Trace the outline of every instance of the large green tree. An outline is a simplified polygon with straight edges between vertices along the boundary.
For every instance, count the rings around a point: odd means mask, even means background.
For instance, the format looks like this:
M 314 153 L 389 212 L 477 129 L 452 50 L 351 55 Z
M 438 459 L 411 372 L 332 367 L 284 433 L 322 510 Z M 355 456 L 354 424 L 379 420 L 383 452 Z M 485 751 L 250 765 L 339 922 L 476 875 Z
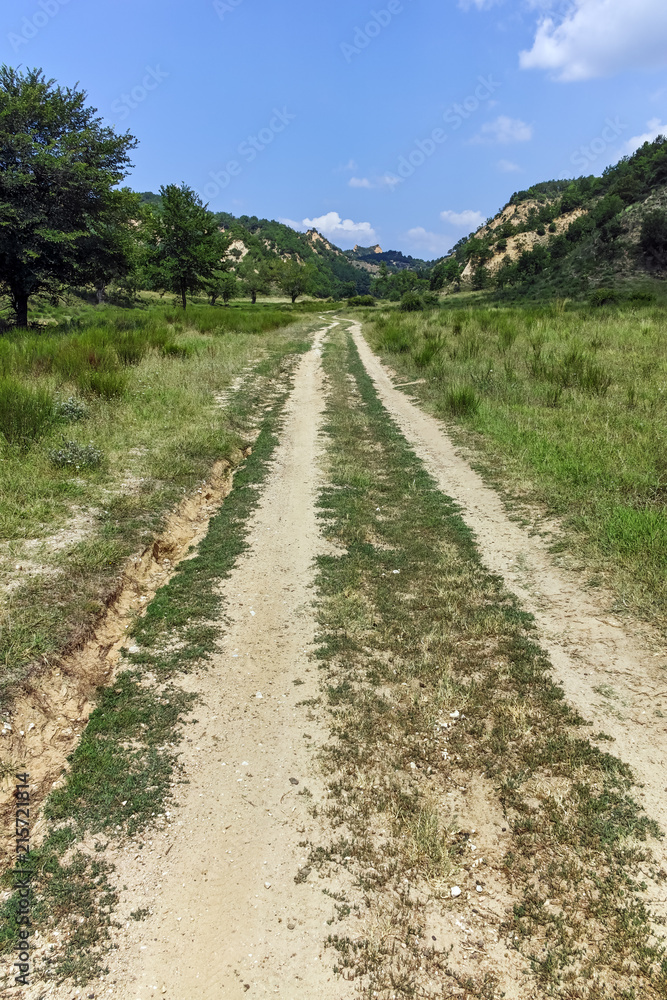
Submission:
M 298 298 L 309 290 L 312 282 L 312 269 L 307 265 L 302 265 L 293 259 L 285 262 L 279 262 L 276 267 L 275 274 L 277 283 L 282 292 L 291 298 L 293 304 Z
M 252 303 L 256 304 L 258 294 L 269 294 L 271 287 L 271 277 L 267 263 L 265 261 L 252 258 L 248 254 L 237 270 L 241 277 L 242 281 L 242 286 L 245 293 L 250 296 Z
M 87 283 L 99 274 L 99 256 L 90 257 L 91 234 L 96 233 L 103 243 L 109 239 L 119 201 L 114 191 L 130 168 L 129 151 L 136 146 L 136 139 L 128 133 L 120 135 L 96 117 L 96 109 L 86 105 L 87 94 L 79 89 L 58 86 L 38 69 L 23 72 L 3 65 L 0 69 L 0 283 L 4 292 L 9 294 L 18 325 L 27 326 L 29 298 L 42 290 L 57 292 L 63 285 Z M 114 274 L 124 269 L 122 250 L 116 243 Z
M 225 255 L 227 243 L 218 226 L 215 215 L 206 208 L 197 194 L 184 183 L 180 186 L 171 185 L 160 187 L 161 205 L 154 215 L 151 230 L 151 265 L 153 285 L 157 288 L 177 294 L 181 299 L 183 308 L 187 308 L 187 294 L 200 291 L 220 268 Z
M 136 287 L 139 280 L 138 273 L 145 247 L 142 241 L 145 211 L 140 204 L 140 196 L 125 187 L 110 193 L 107 210 L 103 216 L 90 221 L 88 231 L 81 241 L 81 247 L 85 256 L 88 279 L 95 287 L 98 304 L 104 300 L 106 286 L 112 282 L 126 283 L 127 287 Z

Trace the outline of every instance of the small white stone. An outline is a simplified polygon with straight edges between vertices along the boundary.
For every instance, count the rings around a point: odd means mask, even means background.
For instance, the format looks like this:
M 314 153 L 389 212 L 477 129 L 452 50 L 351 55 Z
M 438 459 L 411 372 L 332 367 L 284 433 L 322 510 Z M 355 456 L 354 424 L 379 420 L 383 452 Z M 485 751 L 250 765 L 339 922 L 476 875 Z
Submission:
M 259 700 L 263 699 L 263 694 L 262 696 L 261 692 L 257 692 L 256 696 L 254 697 Z
M 451 888 L 451 896 L 452 898 L 456 898 L 460 896 L 462 892 L 461 888 L 457 886 L 455 886 Z
M 140 652 L 140 648 L 138 646 L 134 645 L 129 648 L 129 652 L 132 654 L 136 654 Z
M 476 889 L 478 893 L 482 893 L 483 891 L 483 887 L 477 884 Z
M 416 769 L 416 763 L 412 762 L 411 761 L 410 765 L 409 765 L 412 770 Z
M 460 712 L 457 710 L 451 713 L 450 714 L 450 718 L 454 719 L 458 719 L 460 716 Z
M 264 884 L 266 889 L 270 889 L 271 887 L 271 883 L 269 882 L 265 882 Z
M 393 573 L 394 575 L 398 575 L 400 574 L 400 570 L 394 570 Z

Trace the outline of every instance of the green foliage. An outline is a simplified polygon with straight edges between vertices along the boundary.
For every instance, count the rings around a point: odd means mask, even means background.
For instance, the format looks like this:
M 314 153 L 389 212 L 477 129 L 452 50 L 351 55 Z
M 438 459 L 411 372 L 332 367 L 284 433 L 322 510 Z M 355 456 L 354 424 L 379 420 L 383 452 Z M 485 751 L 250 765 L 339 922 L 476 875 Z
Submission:
M 160 189 L 161 207 L 151 215 L 148 226 L 150 246 L 149 271 L 153 288 L 171 292 L 179 296 L 183 309 L 187 308 L 187 295 L 200 291 L 219 268 L 224 255 L 226 244 L 219 231 L 215 215 L 206 209 L 198 195 L 184 183 L 180 186 L 169 185 Z
M 102 463 L 103 452 L 92 444 L 82 445 L 75 441 L 64 440 L 60 448 L 49 451 L 49 458 L 53 465 L 59 468 L 69 468 L 77 470 L 84 469 L 98 469 Z
M 401 311 L 406 312 L 412 312 L 424 310 L 424 303 L 420 295 L 414 291 L 409 291 L 404 293 L 401 299 L 400 306 Z
M 377 301 L 375 297 L 371 295 L 365 295 L 361 296 L 354 296 L 348 299 L 348 306 L 353 307 L 374 307 L 377 305 Z
M 429 279 L 419 273 L 408 270 L 402 270 L 397 273 L 390 273 L 385 265 L 381 265 L 381 270 L 379 276 L 373 279 L 371 286 L 371 292 L 376 298 L 399 302 L 406 293 L 413 292 L 419 294 L 428 291 L 430 283 Z
M 621 296 L 618 290 L 607 288 L 598 288 L 591 293 L 589 300 L 591 306 L 596 307 L 612 304 L 616 304 L 621 300 Z
M 44 390 L 30 388 L 11 378 L 0 378 L 0 431 L 8 443 L 24 447 L 28 447 L 48 430 L 56 418 L 56 411 L 51 396 Z
M 252 257 L 248 255 L 237 270 L 242 282 L 243 292 L 250 297 L 254 305 L 259 294 L 268 295 L 271 290 L 271 275 L 268 263 L 260 258 Z
M 137 143 L 130 134 L 118 135 L 95 116 L 95 109 L 86 106 L 87 95 L 82 90 L 57 86 L 37 69 L 24 72 L 4 66 L 0 70 L 0 206 L 3 222 L 0 232 L 0 283 L 10 297 L 18 325 L 27 325 L 29 299 L 42 289 L 56 294 L 63 284 L 79 284 L 100 280 L 100 275 L 119 276 L 131 267 L 127 228 L 130 211 L 136 200 L 127 193 L 113 190 L 125 176 L 130 165 L 128 153 Z
M 293 304 L 297 299 L 311 289 L 315 275 L 312 266 L 306 265 L 299 265 L 294 259 L 286 262 L 278 262 L 274 268 L 275 278 L 279 287 L 283 293 L 291 298 Z
M 66 400 L 58 401 L 55 405 L 55 409 L 56 415 L 59 419 L 70 422 L 77 422 L 85 419 L 88 415 L 88 409 L 83 402 L 70 395 Z
M 209 279 L 205 281 L 204 286 L 208 295 L 211 305 L 215 305 L 218 299 L 221 298 L 227 307 L 231 300 L 239 297 L 241 293 L 241 286 L 234 272 L 229 271 L 216 270 Z
M 431 291 L 438 291 L 453 284 L 459 286 L 462 268 L 459 262 L 455 257 L 451 257 L 439 262 L 432 270 L 430 278 L 430 287 Z
M 656 210 L 647 214 L 642 223 L 640 239 L 640 245 L 642 252 L 658 265 L 664 267 L 667 263 L 667 212 L 660 210 Z
M 479 399 L 474 390 L 469 386 L 452 386 L 446 393 L 443 401 L 445 410 L 452 416 L 467 416 L 476 413 L 479 408 Z

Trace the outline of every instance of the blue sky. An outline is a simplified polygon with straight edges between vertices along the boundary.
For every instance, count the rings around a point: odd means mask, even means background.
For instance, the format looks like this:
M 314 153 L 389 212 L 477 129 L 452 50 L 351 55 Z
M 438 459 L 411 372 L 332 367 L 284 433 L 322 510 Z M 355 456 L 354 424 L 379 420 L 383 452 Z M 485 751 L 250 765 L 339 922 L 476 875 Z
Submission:
M 0 37 L 4 63 L 39 67 L 64 84 L 80 83 L 102 116 L 121 130 L 129 129 L 140 141 L 129 183 L 137 190 L 158 190 L 160 184 L 185 181 L 202 194 L 212 209 L 293 221 L 302 227 L 314 224 L 340 246 L 376 243 L 429 259 L 438 256 L 504 204 L 513 192 L 543 179 L 599 172 L 648 137 L 660 133 L 667 118 L 667 2 L 661 0 L 376 0 L 127 0 L 15 0 L 3 7 Z

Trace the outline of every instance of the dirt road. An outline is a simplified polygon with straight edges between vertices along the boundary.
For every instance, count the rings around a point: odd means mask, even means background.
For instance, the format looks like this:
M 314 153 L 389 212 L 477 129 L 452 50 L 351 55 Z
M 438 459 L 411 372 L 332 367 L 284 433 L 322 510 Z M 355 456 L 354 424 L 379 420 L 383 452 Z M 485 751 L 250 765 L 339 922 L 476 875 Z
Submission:
M 272 472 L 250 530 L 251 548 L 224 586 L 226 614 L 223 650 L 206 671 L 191 674 L 186 685 L 201 696 L 182 761 L 189 784 L 180 796 L 175 822 L 141 859 L 120 850 L 114 859 L 123 886 L 121 914 L 149 907 L 153 914 L 144 922 L 130 922 L 111 961 L 110 975 L 86 991 L 136 1000 L 165 995 L 176 1000 L 234 998 L 271 995 L 337 1000 L 347 995 L 348 984 L 334 977 L 331 958 L 322 953 L 332 906 L 306 868 L 306 856 L 299 843 L 316 832 L 310 808 L 324 793 L 316 761 L 317 749 L 328 733 L 309 707 L 297 704 L 318 696 L 317 669 L 309 660 L 314 635 L 313 598 L 313 557 L 329 549 L 318 533 L 315 511 L 320 446 L 318 437 L 324 399 L 320 352 L 323 330 L 300 364 Z M 48 995 L 71 996 L 71 990 Z
M 271 471 L 250 524 L 250 546 L 221 588 L 224 610 L 222 649 L 207 667 L 187 675 L 180 683 L 201 698 L 188 722 L 181 760 L 184 780 L 167 825 L 137 842 L 110 849 L 117 884 L 123 888 L 118 914 L 124 924 L 108 962 L 109 974 L 82 989 L 37 985 L 25 997 L 64 1000 L 77 996 L 183 1000 L 279 995 L 289 1000 L 345 1000 L 362 988 L 334 973 L 335 953 L 325 947 L 333 915 L 332 893 L 353 891 L 343 867 L 325 879 L 308 863 L 308 845 L 325 842 L 329 833 L 322 818 L 326 792 L 317 750 L 331 739 L 328 722 L 315 703 L 322 692 L 315 661 L 314 559 L 332 550 L 319 531 L 315 503 L 324 478 L 321 468 L 321 428 L 327 394 L 320 353 L 329 328 L 321 330 L 299 364 Z M 443 427 L 398 391 L 354 324 L 357 348 L 384 404 L 444 492 L 461 504 L 463 517 L 474 530 L 484 561 L 536 616 L 541 644 L 548 650 L 567 697 L 596 728 L 614 737 L 613 752 L 632 765 L 644 784 L 642 804 L 667 829 L 664 794 L 667 729 L 652 711 L 665 692 L 664 649 L 650 648 L 650 640 L 615 623 L 582 586 L 579 577 L 556 566 L 544 540 L 510 520 L 499 498 L 456 452 Z M 354 917 L 342 918 L 335 926 L 336 935 L 355 937 Z M 508 977 L 503 995 L 517 995 Z M 146 919 L 129 919 L 138 910 Z M 451 920 L 464 929 L 453 910 Z

